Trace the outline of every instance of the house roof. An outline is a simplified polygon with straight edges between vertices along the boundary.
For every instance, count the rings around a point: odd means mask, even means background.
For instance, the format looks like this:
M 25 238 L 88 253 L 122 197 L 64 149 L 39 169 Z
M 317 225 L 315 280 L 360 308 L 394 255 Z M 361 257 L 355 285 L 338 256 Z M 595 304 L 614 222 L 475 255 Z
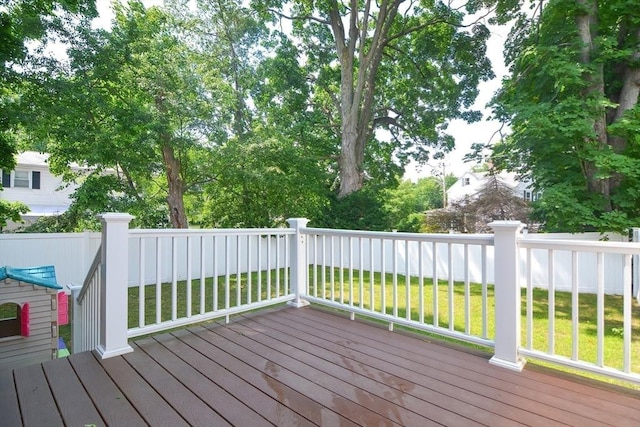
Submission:
M 48 288 L 60 290 L 64 288 L 56 282 L 54 274 L 53 279 L 49 275 L 42 273 L 43 269 L 48 271 L 53 266 L 40 267 L 33 269 L 22 269 L 7 266 L 3 267 L 0 267 L 0 281 L 8 278 Z M 35 274 L 29 274 L 30 271 Z
M 49 167 L 48 160 L 50 155 L 48 153 L 44 153 L 33 151 L 26 151 L 18 153 L 16 159 L 16 163 L 18 167 Z M 78 164 L 73 162 L 69 165 L 73 169 L 84 169 Z
M 466 171 L 447 191 L 447 197 L 450 202 L 464 199 L 464 197 L 475 197 L 488 180 L 488 172 L 480 172 Z M 496 179 L 502 183 L 512 188 L 514 192 L 521 193 L 522 190 L 531 190 L 531 183 L 528 179 L 521 180 L 515 173 L 502 171 L 495 175 Z M 469 178 L 468 182 L 464 182 L 464 178 Z

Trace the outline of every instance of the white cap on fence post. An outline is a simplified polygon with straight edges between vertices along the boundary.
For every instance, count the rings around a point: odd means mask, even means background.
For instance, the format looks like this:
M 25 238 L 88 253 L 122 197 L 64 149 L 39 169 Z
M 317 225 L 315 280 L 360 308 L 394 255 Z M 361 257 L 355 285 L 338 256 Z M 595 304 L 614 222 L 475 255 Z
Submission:
M 134 217 L 126 213 L 106 213 L 99 216 L 102 222 L 102 255 L 101 276 L 100 332 L 100 336 L 97 351 L 103 359 L 131 352 L 134 350 L 128 344 L 127 336 L 128 320 L 128 308 L 129 234 L 128 229 L 129 223 Z
M 295 229 L 295 233 L 292 237 L 290 249 L 291 258 L 290 263 L 291 272 L 290 277 L 292 290 L 295 294 L 295 299 L 289 303 L 298 308 L 308 305 L 308 301 L 302 299 L 302 295 L 306 293 L 307 285 L 307 279 L 308 267 L 306 264 L 306 242 L 305 235 L 300 231 L 308 224 L 308 219 L 304 218 L 291 218 L 287 220 L 291 228 Z
M 521 327 L 521 303 L 519 281 L 519 254 L 517 241 L 519 232 L 525 225 L 518 221 L 495 221 L 488 224 L 494 231 L 494 258 L 495 280 L 494 288 L 495 302 L 495 339 L 494 356 L 490 359 L 490 363 L 502 367 L 518 371 L 522 370 L 526 362 L 519 354 Z

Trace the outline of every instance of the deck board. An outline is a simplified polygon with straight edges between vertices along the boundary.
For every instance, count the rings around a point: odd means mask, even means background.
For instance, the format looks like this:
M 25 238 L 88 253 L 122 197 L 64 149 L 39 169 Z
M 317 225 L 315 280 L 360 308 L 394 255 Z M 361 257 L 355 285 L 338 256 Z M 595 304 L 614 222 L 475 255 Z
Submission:
M 359 425 L 379 425 L 382 419 L 375 413 L 341 396 L 338 392 L 324 388 L 307 375 L 300 376 L 294 372 L 267 358 L 261 352 L 257 353 L 233 341 L 225 338 L 227 334 L 226 328 L 209 329 L 215 336 L 215 345 L 237 358 L 245 360 L 251 365 L 259 368 L 268 379 L 270 386 L 276 390 L 283 384 L 317 401 L 324 407 L 329 409 L 344 418 L 353 419 L 355 413 L 360 420 L 353 420 Z M 334 418 L 333 414 L 324 412 L 322 416 L 323 424 L 327 420 L 340 419 L 340 417 Z M 271 352 L 276 360 L 283 355 Z M 245 340 L 245 344 L 251 346 L 251 340 Z M 398 425 L 389 421 L 386 425 Z
M 231 425 L 217 412 L 203 401 L 191 390 L 174 375 L 181 376 L 179 372 L 175 373 L 166 370 L 145 352 L 142 346 L 151 339 L 138 341 L 134 352 L 124 356 L 125 360 L 133 366 L 136 370 L 154 389 L 160 393 L 167 403 L 184 417 L 189 424 L 196 426 L 216 425 Z
M 265 419 L 242 401 L 237 399 L 227 391 L 205 377 L 193 367 L 170 351 L 155 340 L 149 339 L 139 343 L 140 348 L 153 357 L 158 364 L 162 366 L 173 375 L 198 398 L 204 399 L 207 404 L 218 411 L 231 425 L 264 426 L 271 425 Z
M 212 381 L 239 401 L 250 402 L 252 408 L 269 422 L 278 425 L 312 426 L 312 423 L 287 407 L 279 407 L 278 401 L 263 392 L 250 383 L 245 381 L 213 360 L 208 358 L 184 342 L 180 340 L 179 336 L 171 335 L 161 335 L 156 338 L 160 343 L 190 365 L 196 367 L 200 373 Z M 211 348 L 207 348 L 208 353 Z
M 320 349 L 299 350 L 303 341 L 296 340 L 298 347 L 266 337 L 279 337 L 286 340 L 287 337 L 275 333 L 267 327 L 261 327 L 248 319 L 241 324 L 229 328 L 245 334 L 255 333 L 256 340 L 277 351 L 290 355 L 298 363 L 307 364 L 299 372 L 304 372 L 317 366 L 319 376 L 326 388 L 352 391 L 351 397 L 355 396 L 357 404 L 363 400 L 382 415 L 404 425 L 452 424 L 457 425 L 479 425 L 471 418 L 460 415 L 460 406 L 450 409 L 443 409 L 448 404 L 453 406 L 457 403 L 440 395 L 429 396 L 436 401 L 436 405 L 429 400 L 417 398 L 414 392 L 415 386 L 412 382 L 394 378 L 382 370 L 374 371 L 364 367 L 358 372 L 359 360 L 343 358 L 322 358 Z M 482 408 L 467 408 L 474 412 Z
M 330 366 L 338 366 L 388 385 L 404 395 L 413 396 L 419 399 L 420 408 L 425 409 L 425 402 L 429 402 L 447 410 L 452 410 L 467 417 L 496 426 L 503 425 L 512 425 L 513 421 L 535 425 L 547 426 L 552 420 L 479 394 L 473 393 L 463 389 L 455 382 L 458 378 L 454 378 L 448 382 L 429 377 L 422 372 L 408 369 L 398 365 L 394 359 L 390 360 L 387 354 L 371 347 L 350 348 L 340 344 L 340 338 L 318 331 L 314 328 L 297 323 L 290 325 L 278 322 L 278 317 L 259 318 L 259 324 L 265 325 L 261 332 L 286 338 L 285 330 L 296 339 L 296 345 L 308 352 L 313 352 L 328 362 Z
M 87 394 L 85 394 L 83 386 L 74 372 L 68 358 L 63 358 L 42 365 L 50 388 L 54 396 L 61 415 L 64 422 L 67 426 L 74 425 L 96 425 L 96 427 L 103 426 L 102 418 L 95 406 Z
M 177 427 L 189 425 L 173 408 L 167 405 L 165 400 L 151 387 L 137 371 L 122 358 L 117 357 L 98 361 L 115 383 L 116 382 L 123 393 L 149 425 L 164 425 Z
M 457 383 L 460 388 L 481 393 L 498 393 L 495 398 L 502 399 L 507 396 L 517 397 L 517 406 L 537 414 L 541 414 L 564 423 L 574 424 L 594 422 L 606 425 L 628 425 L 630 419 L 635 421 L 640 414 L 640 403 L 637 396 L 631 397 L 602 388 L 595 394 L 592 380 L 590 386 L 572 382 L 550 375 L 524 370 L 521 374 L 487 364 L 488 356 L 482 357 L 466 352 L 454 352 L 441 345 L 416 348 L 416 340 L 403 340 L 403 335 L 373 328 L 363 328 L 360 322 L 347 322 L 338 316 L 317 310 L 318 314 L 313 320 L 307 319 L 294 311 L 284 311 L 279 314 L 292 324 L 299 322 L 341 337 L 343 346 L 352 347 L 364 342 L 368 345 L 372 343 L 384 354 L 394 355 L 393 361 L 406 366 L 420 366 L 423 372 L 430 376 L 451 381 L 451 376 L 458 376 L 466 381 Z M 620 404 L 620 400 L 631 405 Z
M 12 372 L 6 372 L 1 374 L 0 375 L 0 407 L 1 421 L 0 425 L 4 425 L 5 422 L 7 426 L 20 425 L 21 423 L 21 418 L 17 395 L 15 388 L 15 384 Z
M 127 400 L 117 384 L 115 384 L 101 366 L 92 352 L 84 352 L 72 355 L 68 358 L 76 374 L 82 383 L 88 395 L 100 414 L 104 423 L 108 425 L 119 426 L 128 426 L 143 425 L 144 421 L 139 414 L 131 402 Z
M 356 424 L 332 411 L 306 395 L 286 385 L 249 363 L 245 358 L 239 359 L 212 344 L 217 341 L 214 334 L 205 328 L 193 328 L 188 331 L 183 330 L 172 334 L 186 344 L 204 354 L 227 369 L 231 369 L 238 377 L 253 385 L 266 395 L 281 403 L 286 408 L 298 414 L 316 425 L 330 425 L 355 426 Z M 287 423 L 278 423 L 275 425 L 287 425 Z M 276 409 L 283 410 L 283 408 L 276 407 Z
M 216 328 L 215 332 L 257 354 L 263 354 L 270 369 L 274 371 L 285 369 L 301 377 L 305 377 L 317 385 L 326 389 L 334 391 L 348 401 L 353 414 L 363 413 L 362 420 L 354 419 L 354 421 L 367 424 L 380 423 L 387 425 L 416 425 L 424 426 L 436 424 L 427 418 L 380 397 L 379 393 L 392 392 L 388 389 L 375 391 L 373 386 L 366 390 L 355 385 L 355 378 L 349 376 L 347 371 L 343 377 L 328 375 L 326 371 L 332 370 L 327 364 L 324 371 L 315 367 L 317 361 L 307 353 L 297 351 L 289 346 L 281 346 L 261 333 L 252 333 L 250 329 L 240 324 L 231 324 L 226 328 Z M 460 422 L 461 418 L 454 415 L 455 420 Z
M 426 337 L 401 331 L 390 332 L 384 327 L 361 320 L 352 321 L 343 315 L 308 307 L 303 309 L 286 308 L 265 310 L 233 318 L 230 324 L 211 323 L 145 338 L 132 343 L 135 352 L 104 360 L 90 352 L 17 369 L 0 378 L 0 426 L 109 425 L 113 426 L 164 425 L 226 426 L 374 426 L 427 425 L 547 426 L 558 425 L 640 427 L 640 391 L 629 390 L 539 367 L 526 368 L 520 374 L 488 364 L 488 354 L 453 345 L 431 342 Z
M 14 378 L 22 416 L 24 420 L 25 425 L 45 425 L 53 427 L 60 426 L 64 426 L 63 422 L 57 408 L 52 392 L 48 386 L 41 364 L 36 364 L 28 366 L 14 369 Z

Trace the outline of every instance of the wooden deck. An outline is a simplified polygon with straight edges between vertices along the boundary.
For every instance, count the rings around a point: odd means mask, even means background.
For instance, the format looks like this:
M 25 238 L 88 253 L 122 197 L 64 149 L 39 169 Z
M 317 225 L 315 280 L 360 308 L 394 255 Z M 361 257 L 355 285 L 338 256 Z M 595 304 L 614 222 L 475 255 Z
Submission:
M 236 318 L 228 325 L 212 324 L 206 327 L 195 327 L 136 341 L 133 353 L 101 361 L 89 352 L 19 369 L 0 380 L 0 426 L 78 426 L 93 425 L 130 426 L 225 426 L 302 426 L 311 425 L 334 426 L 414 426 L 447 425 L 453 426 L 576 425 L 640 426 L 640 392 L 625 390 L 537 368 L 516 373 L 489 365 L 486 356 L 430 342 L 416 335 L 388 332 L 385 328 L 307 307 L 303 309 L 285 308 Z

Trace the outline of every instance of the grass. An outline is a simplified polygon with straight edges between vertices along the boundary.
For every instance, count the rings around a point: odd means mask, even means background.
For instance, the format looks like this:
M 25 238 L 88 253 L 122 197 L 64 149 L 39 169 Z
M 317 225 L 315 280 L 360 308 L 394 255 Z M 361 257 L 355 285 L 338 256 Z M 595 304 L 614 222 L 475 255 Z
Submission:
M 623 369 L 623 297 L 616 295 L 604 295 L 605 316 L 603 332 L 604 338 L 603 355 L 604 365 L 619 369 Z M 584 293 L 579 295 L 578 355 L 580 360 L 597 363 L 597 295 Z M 337 268 L 334 272 L 334 296 L 338 295 L 341 285 L 344 292 L 344 302 L 358 306 L 362 297 L 364 308 L 381 312 L 382 282 L 380 273 L 374 273 L 373 286 L 368 272 L 363 273 L 363 288 L 361 294 L 359 277 L 353 277 L 354 285 L 352 291 L 346 271 L 341 282 Z M 454 330 L 465 332 L 465 283 L 455 282 L 451 294 L 446 281 L 438 281 L 438 325 L 448 329 L 450 321 L 449 301 L 452 296 L 452 314 Z M 554 295 L 555 320 L 554 329 L 554 353 L 566 357 L 572 357 L 572 338 L 571 293 L 556 291 Z M 534 289 L 532 301 L 533 324 L 532 329 L 532 348 L 544 352 L 549 352 L 549 295 L 546 289 Z M 404 276 L 398 276 L 396 296 L 398 305 L 397 314 L 405 319 L 408 306 L 411 319 L 418 320 L 420 291 L 418 278 L 412 278 L 408 287 L 409 296 L 407 305 L 407 285 Z M 469 334 L 477 336 L 482 336 L 482 285 L 472 283 L 469 287 Z M 631 368 L 632 372 L 640 372 L 640 305 L 634 301 L 632 309 Z M 432 324 L 435 317 L 433 310 L 433 287 L 431 279 L 425 279 L 422 291 L 425 310 L 424 323 Z M 487 288 L 487 337 L 494 338 L 494 289 L 490 284 Z M 315 288 L 319 297 L 331 298 L 330 269 L 325 270 L 324 277 L 327 281 L 323 288 L 322 273 L 320 268 L 317 274 L 319 284 Z M 393 288 L 393 275 L 387 273 L 384 278 L 386 314 L 392 314 Z M 526 298 L 526 288 L 521 292 L 522 302 L 521 321 L 522 331 L 522 345 L 527 345 Z M 311 277 L 310 294 L 315 291 Z M 371 302 L 371 292 L 373 288 L 373 306 Z
M 362 308 L 382 312 L 383 287 L 385 299 L 385 312 L 401 317 L 419 321 L 420 286 L 417 278 L 413 277 L 408 284 L 403 276 L 396 276 L 397 285 L 394 292 L 392 274 L 381 275 L 376 273 L 363 272 L 361 291 L 359 274 L 355 271 L 352 288 L 348 270 L 325 268 L 323 277 L 322 267 L 318 267 L 315 272 L 310 268 L 309 294 L 331 299 L 331 278 L 333 272 L 333 299 L 339 302 L 341 291 L 344 303 L 359 306 L 362 299 Z M 448 328 L 452 320 L 455 331 L 465 332 L 465 304 L 469 306 L 469 334 L 482 337 L 482 285 L 472 283 L 467 291 L 463 283 L 455 282 L 451 292 L 446 281 L 439 281 L 437 286 L 438 302 L 437 322 L 439 327 Z M 229 276 L 229 307 L 256 300 L 259 291 L 262 299 L 285 294 L 284 276 L 286 272 L 281 271 L 262 272 L 260 276 L 261 290 L 258 289 L 258 273 Z M 614 295 L 605 295 L 604 347 L 604 365 L 622 370 L 623 350 L 623 297 Z M 579 294 L 579 307 L 578 355 L 580 360 L 597 363 L 597 299 L 595 294 Z M 555 343 L 554 351 L 557 355 L 572 357 L 571 293 L 555 291 L 554 295 L 555 321 L 554 329 Z M 545 289 L 533 289 L 533 316 L 532 341 L 533 349 L 545 352 L 549 351 L 548 331 L 549 295 Z M 214 282 L 212 278 L 207 278 L 204 285 L 205 312 L 212 311 L 215 298 L 218 309 L 226 308 L 225 283 L 227 279 L 223 276 L 217 279 L 217 298 L 214 297 Z M 633 301 L 632 319 L 631 372 L 640 372 L 640 305 Z M 425 279 L 422 287 L 423 313 L 425 323 L 434 324 L 435 314 L 433 310 L 434 291 L 431 279 Z M 145 324 L 154 324 L 156 319 L 156 285 L 149 285 L 144 288 L 145 309 Z M 139 289 L 133 286 L 129 291 L 128 323 L 130 328 L 138 326 Z M 172 316 L 171 284 L 166 283 L 161 286 L 161 321 L 170 320 Z M 185 280 L 177 283 L 177 302 L 175 309 L 177 319 L 187 315 L 187 286 Z M 494 334 L 494 286 L 487 286 L 487 338 L 492 339 Z M 191 287 L 191 314 L 200 313 L 201 284 L 199 280 L 193 280 Z M 526 298 L 526 289 L 522 289 L 522 344 L 527 345 Z M 60 331 L 66 342 L 70 342 L 69 327 L 61 327 Z M 393 307 L 393 300 L 397 301 L 395 314 Z M 469 297 L 465 303 L 465 293 Z

